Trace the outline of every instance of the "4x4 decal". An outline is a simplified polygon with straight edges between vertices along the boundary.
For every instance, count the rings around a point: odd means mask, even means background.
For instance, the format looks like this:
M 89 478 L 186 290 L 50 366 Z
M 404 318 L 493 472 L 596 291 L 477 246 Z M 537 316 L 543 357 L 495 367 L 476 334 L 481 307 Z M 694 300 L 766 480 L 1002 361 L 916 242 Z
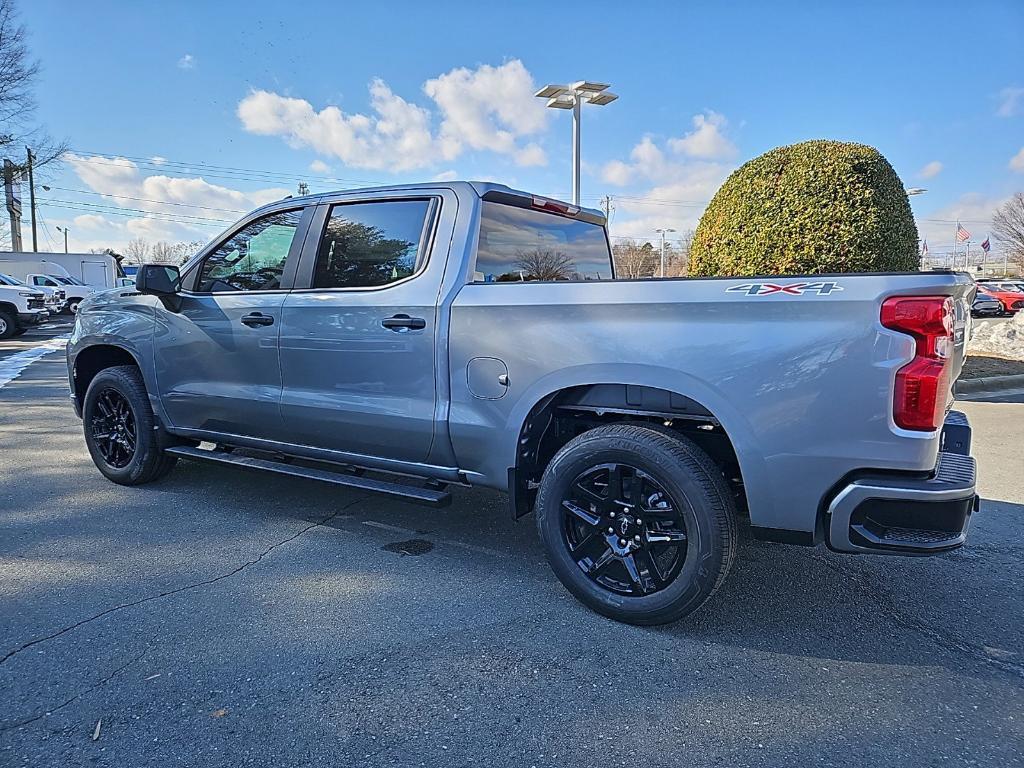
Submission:
M 733 292 L 742 293 L 749 296 L 764 296 L 773 294 L 792 295 L 801 295 L 808 292 L 812 292 L 821 295 L 828 295 L 844 289 L 837 282 L 830 281 L 826 282 L 804 282 L 783 284 L 765 283 L 751 283 L 728 287 L 725 292 Z

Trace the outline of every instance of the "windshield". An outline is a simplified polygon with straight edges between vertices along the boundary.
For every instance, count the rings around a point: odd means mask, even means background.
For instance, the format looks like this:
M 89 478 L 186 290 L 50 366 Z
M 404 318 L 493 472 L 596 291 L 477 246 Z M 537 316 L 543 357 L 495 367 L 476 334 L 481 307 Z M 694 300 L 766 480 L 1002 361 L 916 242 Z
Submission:
M 72 277 L 66 277 L 62 276 L 50 275 L 52 278 L 65 285 L 85 285 L 85 283 Z
M 13 278 L 6 274 L 0 273 L 0 284 L 3 284 L 11 286 L 18 286 L 22 284 Z

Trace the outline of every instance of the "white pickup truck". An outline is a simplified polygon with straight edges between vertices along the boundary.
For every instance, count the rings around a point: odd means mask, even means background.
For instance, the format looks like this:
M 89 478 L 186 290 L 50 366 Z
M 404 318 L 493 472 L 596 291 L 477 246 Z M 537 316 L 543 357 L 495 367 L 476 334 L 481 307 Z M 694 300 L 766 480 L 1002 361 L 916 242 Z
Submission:
M 0 339 L 5 339 L 23 334 L 29 328 L 40 323 L 50 315 L 44 307 L 45 297 L 43 293 L 23 285 L 0 273 Z

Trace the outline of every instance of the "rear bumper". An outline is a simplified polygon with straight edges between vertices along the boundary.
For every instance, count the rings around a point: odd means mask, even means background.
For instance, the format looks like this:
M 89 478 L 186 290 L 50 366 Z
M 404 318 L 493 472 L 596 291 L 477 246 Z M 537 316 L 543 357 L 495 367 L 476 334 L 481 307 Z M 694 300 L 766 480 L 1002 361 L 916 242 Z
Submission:
M 962 413 L 954 411 L 947 418 L 943 429 L 941 447 L 934 471 L 928 477 L 882 474 L 859 477 L 839 490 L 828 507 L 826 530 L 828 547 L 839 552 L 916 555 L 936 554 L 958 548 L 965 542 L 971 515 L 977 508 L 975 460 L 969 456 L 971 430 L 966 418 Z

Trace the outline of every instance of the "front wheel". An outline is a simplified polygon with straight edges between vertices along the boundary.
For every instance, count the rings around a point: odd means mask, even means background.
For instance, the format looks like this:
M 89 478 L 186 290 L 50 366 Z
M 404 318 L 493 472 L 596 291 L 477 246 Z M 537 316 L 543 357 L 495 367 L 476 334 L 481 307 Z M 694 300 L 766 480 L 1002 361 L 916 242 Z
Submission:
M 87 447 L 94 462 L 102 474 L 113 482 L 124 485 L 140 485 L 157 479 L 168 473 L 177 459 L 164 453 L 158 444 L 155 419 L 141 374 L 136 366 L 117 366 L 102 370 L 91 382 L 86 393 L 83 406 L 83 423 Z
M 78 298 L 73 298 L 68 300 L 65 310 L 68 314 L 73 315 L 77 315 L 78 310 L 80 304 L 82 300 Z
M 686 438 L 640 425 L 619 424 L 596 428 L 577 436 L 559 451 L 544 472 L 536 505 L 538 529 L 550 564 L 563 585 L 587 606 L 608 617 L 631 624 L 650 625 L 672 622 L 700 608 L 722 584 L 730 568 L 736 548 L 735 506 L 729 489 L 719 469 L 701 449 Z
M 0 309 L 0 339 L 5 339 L 16 335 L 18 328 L 16 318 L 8 311 Z

